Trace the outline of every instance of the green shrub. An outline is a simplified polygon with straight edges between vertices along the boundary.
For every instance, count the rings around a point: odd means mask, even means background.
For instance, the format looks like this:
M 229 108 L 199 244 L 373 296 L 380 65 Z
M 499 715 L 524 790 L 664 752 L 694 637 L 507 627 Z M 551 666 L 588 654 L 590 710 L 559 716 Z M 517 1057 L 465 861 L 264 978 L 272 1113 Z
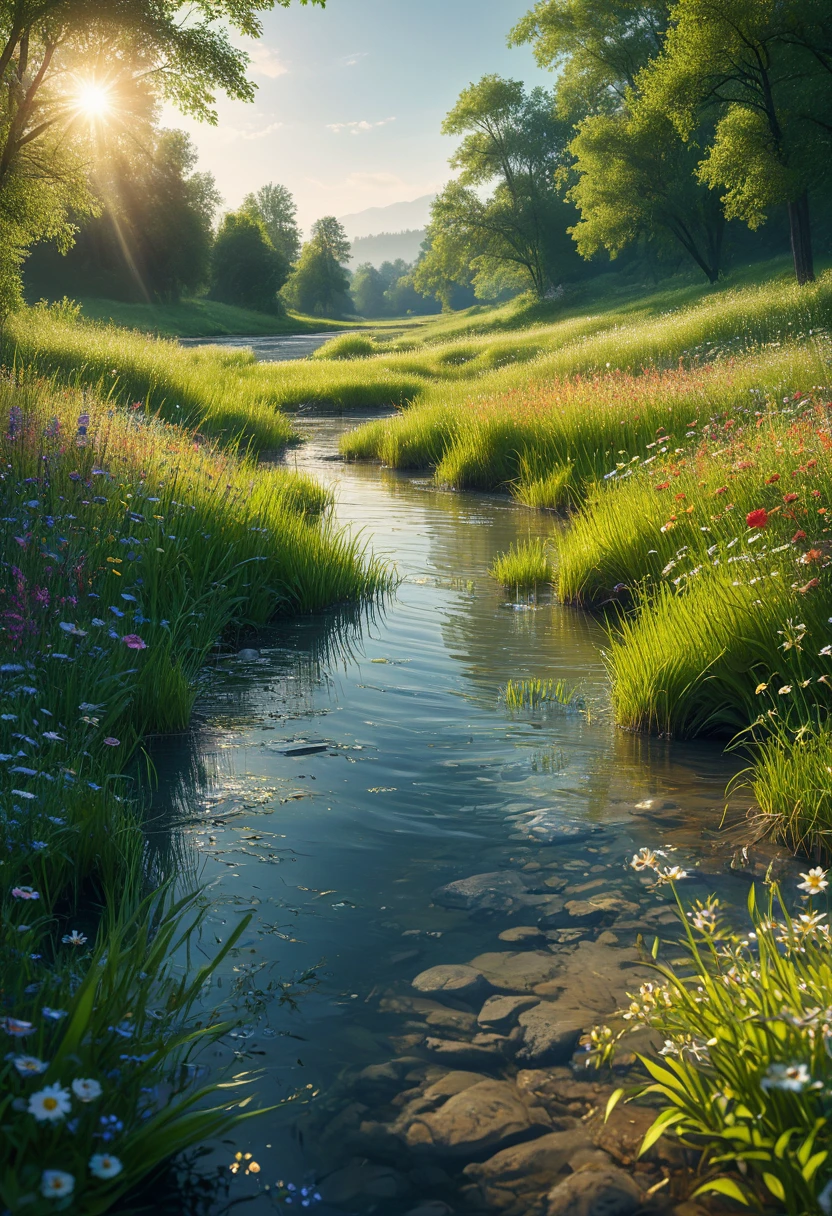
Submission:
M 532 588 L 552 582 L 553 572 L 549 542 L 539 538 L 530 538 L 511 545 L 508 551 L 496 558 L 491 567 L 491 575 L 504 586 L 510 588 Z

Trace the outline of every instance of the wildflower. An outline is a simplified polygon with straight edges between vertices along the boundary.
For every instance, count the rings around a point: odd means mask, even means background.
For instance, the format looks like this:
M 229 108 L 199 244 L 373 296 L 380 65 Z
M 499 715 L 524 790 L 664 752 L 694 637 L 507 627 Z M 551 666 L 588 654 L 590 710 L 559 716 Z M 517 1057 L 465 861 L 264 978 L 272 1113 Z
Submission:
M 97 1080 L 90 1078 L 77 1078 L 71 1082 L 72 1091 L 81 1102 L 88 1103 L 100 1097 L 103 1091 L 101 1085 Z
M 756 695 L 760 695 L 762 692 L 766 691 L 768 687 L 768 683 L 760 683 L 756 686 L 755 693 Z
M 15 1056 L 10 1053 L 6 1058 L 11 1060 L 15 1068 L 21 1076 L 39 1075 L 47 1070 L 49 1065 L 33 1056 L 23 1055 Z
M 29 900 L 36 900 L 40 899 L 40 895 L 29 886 L 11 888 L 11 893 L 14 899 Z
M 778 630 L 778 634 L 785 639 L 781 646 L 784 651 L 793 648 L 800 650 L 802 649 L 801 644 L 807 630 L 806 624 L 802 623 L 795 624 L 790 617 L 782 630 Z
M 769 516 L 768 512 L 763 508 L 759 508 L 748 513 L 746 517 L 746 522 L 748 527 L 761 529 L 765 528 L 768 522 Z
M 42 1008 L 42 1015 L 49 1020 L 59 1021 L 60 1020 L 67 1015 L 67 1011 L 53 1008 L 47 1006 Z
M 819 578 L 813 578 L 804 585 L 797 588 L 800 593 L 805 595 L 811 590 L 815 588 L 819 585 Z
M 792 685 L 782 685 L 778 690 L 778 695 L 786 695 L 792 692 Z
M 688 876 L 687 871 L 677 865 L 675 865 L 662 871 L 658 871 L 658 882 L 661 884 L 682 880 Z
M 130 650 L 143 650 L 147 648 L 147 645 L 139 635 L 135 634 L 123 635 L 122 640 Z
M 655 491 L 661 491 L 667 489 L 671 483 L 669 481 L 665 481 L 655 486 Z
M 724 494 L 728 492 L 728 486 L 722 486 L 717 489 L 714 492 L 715 495 L 720 495 Z
M 822 893 L 829 884 L 826 878 L 827 871 L 819 867 L 811 868 L 808 873 L 800 873 L 805 882 L 798 884 L 798 889 L 806 891 L 809 895 L 817 895 Z
M 67 934 L 62 937 L 62 943 L 74 946 L 83 946 L 88 940 L 86 936 L 77 930 L 72 930 L 71 933 Z
M 806 535 L 805 531 L 799 530 L 795 532 L 792 538 L 792 543 L 796 543 L 800 540 L 806 539 Z
M 71 1195 L 74 1189 L 75 1181 L 73 1175 L 59 1170 L 44 1170 L 41 1179 L 41 1193 L 44 1197 L 61 1198 Z
M 787 1065 L 780 1063 L 771 1063 L 768 1068 L 765 1075 L 761 1081 L 761 1088 L 765 1090 L 776 1089 L 792 1092 L 802 1092 L 812 1081 L 806 1064 L 795 1064 Z
M 670 1040 L 665 1040 L 663 1047 L 659 1049 L 658 1054 L 663 1056 L 676 1055 L 680 1054 L 680 1048 Z
M 6 1033 L 14 1037 L 22 1037 L 32 1032 L 34 1028 L 33 1023 L 11 1017 L 2 1018 L 0 1025 Z
M 766 484 L 771 484 L 775 483 L 780 480 L 780 473 L 775 473 L 766 478 Z
M 640 871 L 648 868 L 653 869 L 657 869 L 658 861 L 656 853 L 646 847 L 641 849 L 638 853 L 634 854 L 630 864 L 631 868 Z
M 807 565 L 821 561 L 823 557 L 823 550 L 816 548 L 811 548 L 804 553 L 800 560 L 802 564 L 806 564 Z
M 71 1098 L 68 1090 L 63 1089 L 59 1081 L 31 1095 L 28 1102 L 27 1109 L 35 1118 L 39 1122 L 49 1121 L 53 1122 L 64 1118 L 71 1108 Z
M 108 1179 L 114 1177 L 120 1173 L 122 1169 L 122 1164 L 118 1158 L 109 1154 L 94 1154 L 89 1161 L 89 1169 L 93 1176 L 100 1179 Z
M 789 504 L 797 500 L 799 496 L 795 493 L 788 493 L 783 496 L 783 500 L 785 504 Z
M 120 746 L 120 740 L 114 737 L 106 737 L 103 741 L 104 744 L 111 747 L 115 747 Z

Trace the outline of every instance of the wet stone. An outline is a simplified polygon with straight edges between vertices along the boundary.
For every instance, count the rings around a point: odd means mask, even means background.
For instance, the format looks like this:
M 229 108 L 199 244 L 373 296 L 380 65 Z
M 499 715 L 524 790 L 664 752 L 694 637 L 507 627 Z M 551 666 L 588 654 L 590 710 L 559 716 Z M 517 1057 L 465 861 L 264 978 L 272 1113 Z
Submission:
M 504 1062 L 504 1055 L 499 1044 L 495 1042 L 476 1043 L 459 1040 L 450 1040 L 428 1037 L 425 1041 L 425 1049 L 436 1060 L 454 1067 L 467 1068 L 481 1068 L 491 1072 Z
M 483 1080 L 451 1097 L 437 1111 L 418 1113 L 410 1122 L 407 1110 L 401 1118 L 406 1121 L 405 1140 L 412 1152 L 437 1157 L 462 1157 L 470 1160 L 490 1155 L 498 1149 L 529 1139 L 551 1129 L 551 1121 L 543 1108 L 525 1101 L 514 1085 L 507 1081 Z
M 443 1008 L 432 1012 L 427 1015 L 426 1022 L 429 1027 L 435 1027 L 465 1035 L 474 1033 L 477 1029 L 477 1019 L 474 1015 L 462 1011 Z
M 592 1151 L 592 1143 L 583 1127 L 543 1135 L 532 1141 L 502 1150 L 484 1162 L 467 1165 L 463 1173 L 472 1185 L 466 1195 L 469 1204 L 503 1213 L 507 1216 L 527 1216 L 530 1212 L 541 1209 L 544 1195 L 581 1151 Z
M 507 1031 L 516 1024 L 519 1013 L 537 1003 L 537 998 L 533 996 L 499 996 L 488 998 L 477 1017 L 477 1021 L 481 1026 L 500 1031 Z
M 577 843 L 603 831 L 602 826 L 581 821 L 567 819 L 559 812 L 552 808 L 542 808 L 517 817 L 514 824 L 522 834 L 544 844 Z
M 632 1216 L 642 1205 L 643 1193 L 631 1176 L 622 1170 L 612 1166 L 602 1166 L 595 1168 L 587 1168 L 573 1174 L 559 1183 L 549 1192 L 545 1216 Z
M 336 1206 L 350 1205 L 362 1197 L 376 1200 L 397 1198 L 410 1190 L 407 1180 L 392 1167 L 354 1160 L 341 1169 L 335 1171 L 320 1183 L 318 1189 L 324 1202 Z
M 515 952 L 489 952 L 476 957 L 471 963 L 471 967 L 479 971 L 495 990 L 505 992 L 529 992 L 534 990 L 537 985 L 553 978 L 559 969 L 559 962 L 551 953 L 537 950 Z
M 584 1020 L 571 1013 L 564 1013 L 556 1003 L 543 1002 L 519 1014 L 518 1022 L 523 1032 L 522 1045 L 517 1053 L 518 1060 L 538 1066 L 563 1064 L 571 1058 L 584 1027 Z
M 528 889 L 528 883 L 515 871 L 499 871 L 476 875 L 450 883 L 437 889 L 432 895 L 433 902 L 447 908 L 456 908 L 472 911 L 489 911 L 510 912 L 523 906 Z
M 257 660 L 260 658 L 260 654 L 259 650 L 251 648 L 243 648 L 238 651 L 236 655 L 237 660 L 244 662 L 248 662 Z
M 449 964 L 432 967 L 416 976 L 411 984 L 417 991 L 427 994 L 442 994 L 468 1001 L 473 1001 L 489 992 L 489 983 L 481 971 L 474 966 L 459 964 Z
M 543 932 L 539 926 L 516 926 L 506 929 L 498 934 L 499 941 L 500 940 L 512 943 L 530 941 L 540 941 L 543 937 Z

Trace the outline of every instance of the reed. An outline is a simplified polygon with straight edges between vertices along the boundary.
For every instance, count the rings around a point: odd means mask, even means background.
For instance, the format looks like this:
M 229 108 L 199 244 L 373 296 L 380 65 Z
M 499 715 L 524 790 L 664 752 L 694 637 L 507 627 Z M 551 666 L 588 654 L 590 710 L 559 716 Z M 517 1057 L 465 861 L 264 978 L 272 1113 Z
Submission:
M 542 538 L 531 538 L 512 544 L 507 552 L 497 557 L 491 567 L 491 575 L 506 588 L 531 589 L 551 583 L 554 573 L 549 543 Z

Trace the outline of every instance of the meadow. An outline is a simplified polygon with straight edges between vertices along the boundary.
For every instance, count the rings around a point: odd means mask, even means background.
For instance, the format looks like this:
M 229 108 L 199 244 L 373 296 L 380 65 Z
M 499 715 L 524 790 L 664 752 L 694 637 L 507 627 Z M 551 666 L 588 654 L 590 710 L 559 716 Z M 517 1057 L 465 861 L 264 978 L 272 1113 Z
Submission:
M 0 779 L 5 806 L 2 905 L 2 1028 L 13 1050 L 5 1057 L 0 1195 L 9 1210 L 55 1211 L 55 1200 L 72 1196 L 90 1213 L 107 1211 L 179 1149 L 218 1134 L 247 1113 L 245 1089 L 195 1085 L 195 1054 L 236 1022 L 233 1005 L 220 998 L 209 1019 L 194 1008 L 205 984 L 246 927 L 238 926 L 211 960 L 190 972 L 182 964 L 196 946 L 205 906 L 198 892 L 174 895 L 173 876 L 149 867 L 134 771 L 144 735 L 186 727 L 205 660 L 243 628 L 260 624 L 279 614 L 312 610 L 377 594 L 389 584 L 385 570 L 331 523 L 330 498 L 314 481 L 294 473 L 268 469 L 174 425 L 17 370 L 0 379 L 4 577 L 0 591 L 4 657 L 0 670 L 4 707 L 0 720 Z

